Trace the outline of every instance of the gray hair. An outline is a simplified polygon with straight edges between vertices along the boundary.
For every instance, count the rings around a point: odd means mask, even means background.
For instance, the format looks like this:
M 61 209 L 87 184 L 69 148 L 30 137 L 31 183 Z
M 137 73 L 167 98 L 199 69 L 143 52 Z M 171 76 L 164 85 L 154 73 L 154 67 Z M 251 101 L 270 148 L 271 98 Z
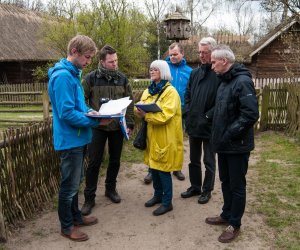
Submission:
M 209 50 L 211 51 L 217 44 L 216 40 L 214 38 L 210 37 L 205 37 L 201 39 L 198 45 L 200 46 L 200 45 L 204 46 L 203 45 L 209 46 Z
M 225 45 L 219 45 L 215 47 L 214 47 L 212 51 L 212 56 L 216 58 L 217 59 L 223 59 L 223 58 L 227 59 L 230 63 L 234 63 L 235 61 L 235 56 L 233 52 L 230 48 L 229 46 Z
M 160 73 L 160 76 L 162 80 L 170 80 L 168 81 L 172 80 L 172 78 L 169 66 L 167 62 L 163 60 L 156 60 L 151 63 L 150 68 L 155 68 L 159 69 Z

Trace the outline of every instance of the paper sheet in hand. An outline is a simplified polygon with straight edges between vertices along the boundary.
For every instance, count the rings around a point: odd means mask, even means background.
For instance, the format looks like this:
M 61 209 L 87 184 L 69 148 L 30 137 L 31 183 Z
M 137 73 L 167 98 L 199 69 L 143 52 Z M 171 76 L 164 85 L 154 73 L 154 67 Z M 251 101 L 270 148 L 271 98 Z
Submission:
M 102 104 L 99 110 L 100 115 L 85 114 L 86 116 L 98 118 L 112 118 L 121 117 L 125 115 L 126 114 L 126 110 L 129 105 L 129 104 L 133 101 L 128 98 L 130 97 L 125 97 L 115 100 L 110 100 L 109 102 Z
M 155 103 L 150 103 L 146 104 L 140 103 L 136 103 L 135 106 L 140 109 L 147 113 L 148 112 L 160 112 L 162 111 L 160 107 Z

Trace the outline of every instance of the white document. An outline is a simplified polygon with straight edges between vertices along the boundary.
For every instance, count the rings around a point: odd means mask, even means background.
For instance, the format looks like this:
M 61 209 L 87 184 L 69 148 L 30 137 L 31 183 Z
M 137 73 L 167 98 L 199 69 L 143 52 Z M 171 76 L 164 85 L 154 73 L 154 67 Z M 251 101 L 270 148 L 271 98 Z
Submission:
M 132 100 L 128 99 L 131 97 L 126 97 L 115 100 L 111 100 L 106 103 L 102 104 L 99 110 L 100 115 L 106 115 L 110 116 L 122 114 L 125 115 L 126 111 L 127 108 L 132 101 Z

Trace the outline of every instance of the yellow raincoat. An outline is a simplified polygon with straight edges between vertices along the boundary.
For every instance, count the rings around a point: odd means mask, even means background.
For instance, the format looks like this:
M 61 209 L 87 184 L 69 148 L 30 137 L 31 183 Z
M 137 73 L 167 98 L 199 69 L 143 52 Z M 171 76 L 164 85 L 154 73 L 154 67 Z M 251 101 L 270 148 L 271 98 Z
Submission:
M 148 123 L 147 128 L 147 147 L 144 156 L 144 163 L 150 167 L 150 168 L 166 172 L 176 171 L 181 170 L 183 161 L 183 135 L 182 126 L 181 105 L 180 98 L 175 88 L 168 82 L 164 87 L 169 86 L 162 94 L 159 98 L 156 103 L 163 111 L 154 113 L 150 112 L 145 114 L 145 121 Z M 148 88 L 142 93 L 141 102 L 146 103 L 154 102 L 158 94 L 151 96 L 148 91 Z

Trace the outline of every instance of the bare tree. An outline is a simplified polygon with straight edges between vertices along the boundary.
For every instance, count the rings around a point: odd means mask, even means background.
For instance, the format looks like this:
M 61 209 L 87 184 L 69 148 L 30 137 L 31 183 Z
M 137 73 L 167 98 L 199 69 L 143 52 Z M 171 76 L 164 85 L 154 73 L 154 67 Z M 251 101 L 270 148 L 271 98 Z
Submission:
M 191 31 L 192 35 L 197 34 L 202 30 L 203 25 L 207 20 L 218 8 L 221 5 L 222 1 L 220 0 L 182 0 L 183 6 L 186 6 L 185 11 L 186 14 L 189 15 L 191 23 Z
M 243 2 L 235 6 L 234 10 L 235 16 L 235 20 L 238 27 L 238 31 L 239 35 L 243 35 L 243 36 L 252 34 L 253 33 L 255 29 L 254 24 L 254 13 L 249 3 L 247 3 L 247 0 L 244 0 Z
M 43 11 L 45 10 L 45 6 L 42 1 L 43 0 L 0 0 L 0 4 L 1 3 L 11 4 L 16 6 L 22 8 L 35 11 Z
M 154 0 L 148 1 L 150 0 L 145 0 L 144 3 L 148 14 L 153 22 L 155 22 L 156 26 L 157 44 L 157 59 L 160 59 L 161 54 L 160 47 L 160 32 L 162 24 L 163 19 L 166 13 L 170 3 L 170 0 Z

